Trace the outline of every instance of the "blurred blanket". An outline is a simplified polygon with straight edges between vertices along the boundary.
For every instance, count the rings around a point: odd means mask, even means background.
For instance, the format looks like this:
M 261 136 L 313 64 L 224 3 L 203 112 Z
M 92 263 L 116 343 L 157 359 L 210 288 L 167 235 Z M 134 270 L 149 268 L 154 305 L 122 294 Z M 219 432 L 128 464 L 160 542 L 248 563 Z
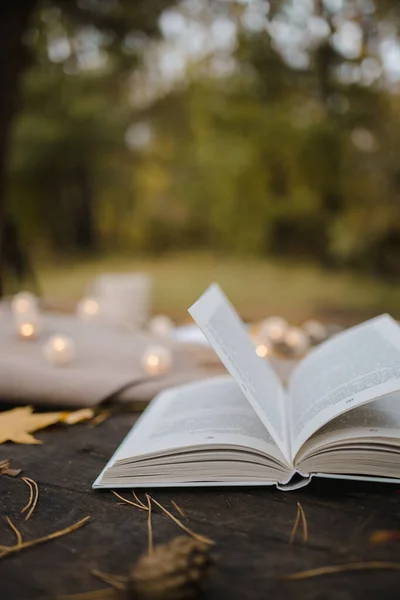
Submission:
M 225 370 L 213 350 L 207 346 L 157 338 L 143 331 L 127 331 L 103 322 L 85 322 L 72 315 L 46 313 L 42 315 L 43 325 L 41 333 L 36 339 L 24 340 L 19 337 L 11 314 L 8 310 L 3 310 L 0 320 L 0 398 L 2 402 L 38 405 L 55 405 L 76 407 L 96 405 L 109 398 L 122 402 L 147 402 L 159 391 L 165 388 L 220 374 Z M 60 334 L 67 335 L 74 340 L 76 351 L 75 359 L 69 366 L 57 367 L 48 362 L 43 353 L 43 347 L 48 337 Z M 171 350 L 173 358 L 171 370 L 165 376 L 155 377 L 147 375 L 141 366 L 141 357 L 149 344 L 168 346 Z M 278 369 L 285 380 L 292 366 L 279 363 Z

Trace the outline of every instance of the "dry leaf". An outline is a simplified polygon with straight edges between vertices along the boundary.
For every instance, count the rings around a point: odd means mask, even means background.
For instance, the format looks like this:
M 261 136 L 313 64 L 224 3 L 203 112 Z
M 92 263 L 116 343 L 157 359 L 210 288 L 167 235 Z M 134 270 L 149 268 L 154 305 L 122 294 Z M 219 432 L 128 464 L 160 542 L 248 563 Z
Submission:
M 86 411 L 91 409 L 78 410 L 70 413 L 62 412 L 49 412 L 33 414 L 33 409 L 29 406 L 25 406 L 2 412 L 0 412 L 0 444 L 9 441 L 24 444 L 38 444 L 43 443 L 32 435 L 32 433 L 39 430 L 54 424 L 58 422 L 75 423 L 93 416 L 93 410 L 90 414 Z M 74 417 L 75 414 L 78 418 Z

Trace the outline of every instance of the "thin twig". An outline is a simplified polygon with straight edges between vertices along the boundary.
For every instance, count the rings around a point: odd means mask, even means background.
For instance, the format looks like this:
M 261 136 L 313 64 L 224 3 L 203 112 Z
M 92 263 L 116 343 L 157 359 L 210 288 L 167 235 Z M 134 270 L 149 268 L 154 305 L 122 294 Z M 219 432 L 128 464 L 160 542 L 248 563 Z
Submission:
M 17 546 L 20 546 L 23 542 L 22 534 L 20 532 L 17 527 L 16 527 L 8 516 L 6 516 L 6 519 L 9 525 L 14 532 L 17 538 Z M 8 547 L 3 547 L 6 548 Z
M 171 503 L 180 515 L 183 518 L 188 521 L 188 517 L 186 516 L 184 512 L 174 500 L 172 500 Z
M 383 569 L 400 571 L 400 562 L 370 561 L 372 562 L 358 562 L 342 565 L 328 566 L 302 571 L 297 572 L 284 576 L 283 579 L 290 580 L 301 580 L 326 575 L 350 571 Z
M 26 521 L 30 518 L 34 511 L 38 500 L 39 495 L 39 491 L 37 483 L 33 479 L 24 477 L 22 479 L 26 484 L 30 486 L 30 493 L 31 491 L 32 493 L 32 488 L 31 486 L 33 486 L 33 500 L 31 496 L 30 497 L 30 501 L 32 501 L 32 504 L 30 509 L 25 518 L 25 522 Z M 22 513 L 23 511 L 27 509 L 28 505 L 23 509 Z
M 113 494 L 124 502 L 128 504 L 138 508 L 142 510 L 146 510 L 147 512 L 148 508 L 145 505 L 141 506 L 141 505 L 131 501 L 125 498 L 112 489 L 111 491 Z
M 296 535 L 300 520 L 300 512 L 299 503 L 297 503 L 297 512 L 296 517 L 291 533 L 289 540 L 289 544 L 292 544 L 294 541 Z
M 90 573 L 105 583 L 119 590 L 126 590 L 126 584 L 127 578 L 120 576 L 102 572 L 97 569 L 93 569 Z
M 21 515 L 31 507 L 34 495 L 33 486 L 31 483 L 29 478 L 25 478 L 25 477 L 21 479 L 28 485 L 29 489 L 29 498 L 28 502 L 25 507 L 21 510 Z
M 147 522 L 148 528 L 148 551 L 149 555 L 153 553 L 153 538 L 152 521 L 151 519 L 152 515 L 151 506 L 151 499 L 150 497 L 147 493 L 146 496 L 148 503 L 148 518 Z
M 143 508 L 143 509 L 148 510 L 148 508 L 139 498 L 134 490 L 132 490 L 132 494 L 135 499 Z
M 182 529 L 191 536 L 201 542 L 207 544 L 212 545 L 215 543 L 210 539 L 206 537 L 196 533 L 191 530 L 174 516 L 174 515 L 158 502 L 154 498 L 150 497 L 153 503 L 154 503 L 169 517 Z
M 3 558 L 5 556 L 30 547 L 55 539 L 65 535 L 74 531 L 83 526 L 90 518 L 89 515 L 78 522 L 64 529 L 56 531 L 48 535 L 28 541 L 12 546 L 7 546 L 3 548 L 0 552 L 0 558 Z

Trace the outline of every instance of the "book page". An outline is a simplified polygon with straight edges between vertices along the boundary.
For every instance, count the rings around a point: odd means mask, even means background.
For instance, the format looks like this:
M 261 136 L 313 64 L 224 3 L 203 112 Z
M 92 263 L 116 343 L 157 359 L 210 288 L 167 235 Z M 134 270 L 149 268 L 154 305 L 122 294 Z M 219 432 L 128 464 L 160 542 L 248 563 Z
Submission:
M 230 303 L 217 284 L 213 284 L 188 311 L 198 325 L 225 366 L 237 383 L 284 455 L 290 460 L 289 438 L 285 411 L 286 393 L 276 374 L 266 360 L 257 356 L 253 342 L 247 332 L 243 323 Z
M 346 444 L 369 440 L 373 445 L 375 441 L 385 440 L 392 445 L 395 439 L 400 447 L 400 390 L 379 398 L 345 413 L 330 421 L 320 429 L 303 445 L 298 454 L 298 460 L 300 461 L 319 450 L 331 446 L 338 447 L 342 444 Z
M 171 461 L 174 453 L 181 452 L 190 447 L 215 446 L 233 445 L 260 455 L 260 462 L 285 464 L 285 460 L 272 438 L 234 380 L 228 376 L 222 376 L 178 387 L 161 393 L 150 405 L 113 457 L 112 462 L 125 459 L 130 460 L 148 455 L 167 455 Z
M 345 412 L 383 395 L 400 390 L 400 327 L 389 315 L 383 315 L 339 334 L 312 352 L 294 371 L 289 381 L 289 395 L 292 444 L 293 457 L 306 440 L 325 424 Z

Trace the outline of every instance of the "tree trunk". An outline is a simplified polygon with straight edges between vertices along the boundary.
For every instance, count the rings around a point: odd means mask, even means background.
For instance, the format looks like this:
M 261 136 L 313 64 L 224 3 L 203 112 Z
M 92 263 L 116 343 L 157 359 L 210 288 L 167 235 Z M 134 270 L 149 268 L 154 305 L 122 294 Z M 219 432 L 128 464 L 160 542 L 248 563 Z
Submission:
M 12 120 L 17 108 L 20 77 L 28 61 L 28 55 L 22 39 L 37 0 L 16 0 L 0 2 L 0 298 L 4 292 L 4 250 L 6 241 L 4 237 L 4 223 L 6 215 L 5 204 L 7 161 Z

